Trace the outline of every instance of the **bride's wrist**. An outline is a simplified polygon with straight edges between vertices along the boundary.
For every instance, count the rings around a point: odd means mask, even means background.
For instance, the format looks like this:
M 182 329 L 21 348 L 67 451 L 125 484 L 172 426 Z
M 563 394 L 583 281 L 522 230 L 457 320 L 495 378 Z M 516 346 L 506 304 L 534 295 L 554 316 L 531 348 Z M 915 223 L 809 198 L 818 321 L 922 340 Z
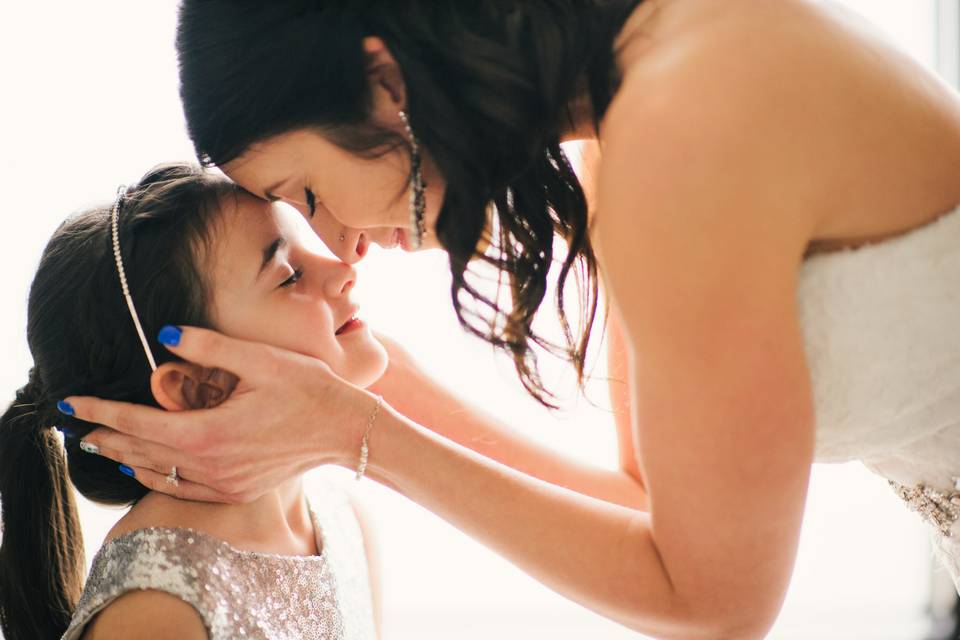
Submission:
M 363 475 L 388 486 L 396 488 L 394 483 L 390 479 L 389 461 L 393 458 L 397 448 L 401 446 L 403 441 L 402 434 L 409 426 L 407 419 L 384 400 L 371 426 L 366 440 L 367 450 L 367 457 Z M 356 472 L 361 461 L 363 440 L 361 436 L 357 441 L 352 455 L 345 466 Z
M 359 463 L 365 434 L 375 429 L 380 421 L 386 402 L 378 396 L 361 390 L 362 397 L 349 402 L 355 409 L 342 417 L 339 425 L 328 425 L 328 428 L 318 430 L 321 439 L 316 448 L 325 457 L 319 464 L 332 464 L 356 471 Z

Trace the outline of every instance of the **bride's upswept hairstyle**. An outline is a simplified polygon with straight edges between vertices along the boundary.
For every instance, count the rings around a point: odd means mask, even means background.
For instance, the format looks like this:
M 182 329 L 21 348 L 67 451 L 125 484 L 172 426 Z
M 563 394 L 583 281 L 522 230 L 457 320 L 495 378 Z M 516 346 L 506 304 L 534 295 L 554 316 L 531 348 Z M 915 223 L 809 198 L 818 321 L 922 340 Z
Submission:
M 144 486 L 119 472 L 116 462 L 80 451 L 79 440 L 96 426 L 58 412 L 56 401 L 72 393 L 158 406 L 150 392 L 150 367 L 122 293 L 111 241 L 111 205 L 76 214 L 61 225 L 46 246 L 29 293 L 27 337 L 34 364 L 27 382 L 0 420 L 0 502 L 3 526 L 0 547 L 0 626 L 7 640 L 59 638 L 65 632 L 81 592 L 84 567 L 83 544 L 70 482 L 87 498 L 104 504 L 131 505 L 148 492 Z M 158 330 L 169 322 L 208 327 L 207 294 L 201 268 L 209 247 L 210 231 L 223 199 L 237 192 L 234 185 L 189 163 L 155 167 L 125 193 L 119 213 L 119 239 L 127 280 L 144 329 L 159 363 L 176 359 L 155 340 Z M 61 439 L 56 425 L 72 434 Z
M 597 308 L 597 265 L 588 234 L 587 204 L 581 187 L 559 143 L 559 134 L 572 120 L 569 108 L 574 99 L 586 94 L 597 123 L 607 109 L 618 82 L 612 44 L 638 0 L 182 0 L 177 37 L 182 96 L 189 132 L 201 162 L 222 165 L 242 155 L 251 145 L 293 130 L 311 127 L 345 150 L 375 156 L 409 143 L 369 124 L 371 97 L 362 42 L 364 36 L 382 37 L 404 74 L 410 124 L 447 183 L 437 227 L 438 238 L 450 255 L 453 306 L 464 327 L 510 354 L 526 390 L 547 405 L 552 397 L 540 379 L 534 349 L 535 344 L 572 361 L 582 382 L 587 345 Z M 567 249 L 558 275 L 556 307 L 565 335 L 565 345 L 553 345 L 532 331 L 533 319 L 546 294 L 555 238 L 563 239 Z M 468 262 L 477 257 L 495 266 L 511 285 L 508 305 L 481 292 L 467 279 Z M 576 337 L 564 309 L 564 283 L 573 270 L 580 286 L 580 315 Z M 488 210 L 495 212 L 497 238 L 482 256 L 477 248 L 488 221 Z

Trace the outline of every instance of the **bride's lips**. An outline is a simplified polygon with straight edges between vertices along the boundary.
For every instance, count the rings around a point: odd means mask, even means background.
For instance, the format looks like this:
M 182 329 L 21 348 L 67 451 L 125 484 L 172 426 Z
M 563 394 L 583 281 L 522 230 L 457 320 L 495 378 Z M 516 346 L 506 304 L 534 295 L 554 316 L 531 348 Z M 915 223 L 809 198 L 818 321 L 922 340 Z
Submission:
M 398 227 L 392 230 L 386 239 L 376 240 L 376 243 L 380 245 L 384 249 L 393 249 L 400 245 L 400 235 L 401 229 Z
M 402 228 L 397 228 L 397 232 L 398 242 L 400 246 L 404 251 L 409 252 L 413 251 L 409 240 L 408 231 Z
M 389 242 L 383 246 L 387 249 L 391 249 L 399 246 L 400 242 L 400 237 L 401 229 L 396 227 L 391 235 Z

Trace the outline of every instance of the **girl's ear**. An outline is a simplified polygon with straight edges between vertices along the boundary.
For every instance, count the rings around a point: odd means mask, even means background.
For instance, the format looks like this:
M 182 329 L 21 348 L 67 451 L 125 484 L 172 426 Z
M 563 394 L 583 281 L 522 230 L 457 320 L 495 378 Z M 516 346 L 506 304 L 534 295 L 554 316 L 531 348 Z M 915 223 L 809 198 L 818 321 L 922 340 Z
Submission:
M 207 369 L 188 362 L 168 362 L 159 366 L 151 377 L 151 389 L 155 399 L 161 407 L 169 411 L 181 411 L 191 409 L 209 408 L 220 404 L 231 394 L 238 381 L 236 377 L 219 369 Z

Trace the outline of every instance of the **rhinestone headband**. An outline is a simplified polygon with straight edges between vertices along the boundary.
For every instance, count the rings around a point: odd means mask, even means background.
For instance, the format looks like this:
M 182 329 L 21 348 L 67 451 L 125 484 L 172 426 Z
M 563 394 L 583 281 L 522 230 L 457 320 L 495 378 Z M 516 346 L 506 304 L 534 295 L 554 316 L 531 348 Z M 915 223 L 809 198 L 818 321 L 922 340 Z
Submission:
M 156 371 L 157 367 L 153 354 L 146 337 L 130 293 L 123 265 L 120 249 L 118 227 L 119 214 L 126 188 L 122 186 L 118 189 L 117 196 L 112 209 L 111 216 L 112 242 L 114 256 L 120 280 L 122 291 L 136 329 L 152 371 Z

